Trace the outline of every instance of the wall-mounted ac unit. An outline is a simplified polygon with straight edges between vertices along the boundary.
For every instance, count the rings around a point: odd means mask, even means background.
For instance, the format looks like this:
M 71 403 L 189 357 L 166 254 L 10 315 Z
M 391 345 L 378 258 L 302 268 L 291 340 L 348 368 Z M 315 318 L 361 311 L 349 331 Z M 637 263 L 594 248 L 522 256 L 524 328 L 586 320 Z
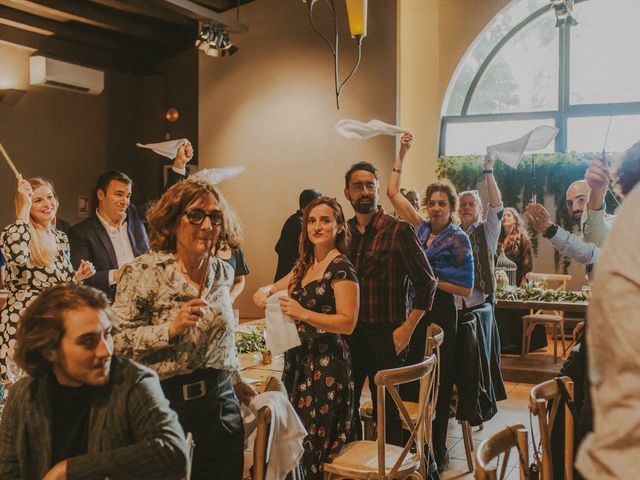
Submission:
M 94 95 L 98 95 L 104 90 L 104 73 L 101 71 L 45 57 L 38 55 L 30 57 L 30 85 L 44 86 L 68 90 Z

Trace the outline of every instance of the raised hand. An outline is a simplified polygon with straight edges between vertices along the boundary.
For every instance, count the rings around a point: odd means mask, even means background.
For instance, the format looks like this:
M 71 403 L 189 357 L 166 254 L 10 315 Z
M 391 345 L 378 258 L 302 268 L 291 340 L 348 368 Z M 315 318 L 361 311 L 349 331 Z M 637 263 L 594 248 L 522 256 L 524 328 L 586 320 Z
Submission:
M 525 214 L 528 220 L 528 221 L 537 232 L 544 234 L 551 225 L 550 214 L 542 205 L 533 203 L 528 205 L 525 211 Z
M 407 152 L 410 148 L 413 140 L 413 135 L 410 133 L 406 133 L 401 136 L 400 142 L 400 146 L 399 157 L 403 160 Z

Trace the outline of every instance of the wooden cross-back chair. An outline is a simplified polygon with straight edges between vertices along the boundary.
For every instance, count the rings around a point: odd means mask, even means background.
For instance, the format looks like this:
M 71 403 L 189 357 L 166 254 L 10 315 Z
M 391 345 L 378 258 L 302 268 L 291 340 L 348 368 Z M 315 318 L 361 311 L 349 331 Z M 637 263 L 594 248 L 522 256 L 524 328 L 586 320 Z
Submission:
M 535 327 L 540 324 L 551 327 L 554 340 L 554 362 L 557 362 L 557 348 L 558 338 L 561 341 L 563 352 L 565 351 L 564 332 L 564 312 L 560 310 L 537 310 L 531 309 L 529 314 L 522 317 L 523 324 L 522 333 L 522 347 L 521 354 L 525 356 L 528 352 L 532 334 Z M 566 290 L 568 281 L 572 278 L 571 275 L 555 274 L 547 274 L 528 272 L 525 277 L 531 282 L 546 282 L 548 288 L 556 290 Z
M 267 456 L 268 448 L 268 442 L 272 417 L 271 409 L 267 406 L 260 408 L 257 416 L 256 435 L 253 453 L 253 463 L 252 480 L 265 480 L 268 460 Z M 288 396 L 286 389 L 280 380 L 275 377 L 268 377 L 265 381 L 265 392 L 272 391 L 281 392 L 283 395 Z M 287 480 L 297 480 L 301 477 L 298 469 L 295 469 L 286 476 Z
M 536 416 L 538 420 L 541 451 L 540 455 L 541 465 L 540 480 L 553 480 L 553 464 L 551 448 L 551 432 L 556 420 L 563 393 L 557 381 L 561 381 L 572 403 L 574 399 L 574 382 L 568 377 L 564 376 L 557 379 L 553 379 L 534 386 L 531 391 L 529 401 L 529 409 L 532 415 Z M 564 429 L 564 480 L 573 480 L 574 446 L 574 421 L 569 402 L 565 402 Z M 537 445 L 533 445 L 535 450 Z
M 508 427 L 496 433 L 481 443 L 477 450 L 476 457 L 476 480 L 502 480 L 506 478 L 508 463 L 511 451 L 515 446 L 518 457 L 520 476 L 520 480 L 525 480 L 529 462 L 528 451 L 528 442 L 527 431 L 522 424 L 516 424 Z
M 376 441 L 366 440 L 349 443 L 332 462 L 324 464 L 324 476 L 325 480 L 349 479 L 380 480 L 403 479 L 411 478 L 425 480 L 427 468 L 424 449 L 426 428 L 424 423 L 431 420 L 427 418 L 428 396 L 433 381 L 436 364 L 435 354 L 417 364 L 393 369 L 381 370 L 375 376 L 374 381 L 377 389 L 376 422 L 377 437 Z M 401 418 L 409 427 L 409 437 L 404 447 L 386 444 L 385 423 L 385 412 L 386 392 L 387 390 L 399 410 Z M 418 417 L 413 421 L 399 395 L 397 386 L 411 381 L 425 381 L 426 387 L 420 389 Z M 415 447 L 415 452 L 410 451 Z

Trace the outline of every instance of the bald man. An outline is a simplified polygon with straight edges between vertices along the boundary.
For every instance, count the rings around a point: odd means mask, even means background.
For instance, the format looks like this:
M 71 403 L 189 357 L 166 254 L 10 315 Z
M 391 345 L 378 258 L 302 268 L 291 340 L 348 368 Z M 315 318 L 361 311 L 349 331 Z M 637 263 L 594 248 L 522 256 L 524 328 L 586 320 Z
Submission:
M 532 227 L 550 241 L 559 252 L 587 266 L 587 274 L 591 278 L 592 267 L 598 260 L 600 253 L 600 248 L 595 244 L 586 242 L 582 234 L 574 235 L 551 221 L 549 212 L 540 204 L 529 204 L 526 210 L 526 216 Z M 566 202 L 569 213 L 576 224 L 580 225 L 590 192 L 589 186 L 585 180 L 579 180 L 572 183 L 566 191 Z

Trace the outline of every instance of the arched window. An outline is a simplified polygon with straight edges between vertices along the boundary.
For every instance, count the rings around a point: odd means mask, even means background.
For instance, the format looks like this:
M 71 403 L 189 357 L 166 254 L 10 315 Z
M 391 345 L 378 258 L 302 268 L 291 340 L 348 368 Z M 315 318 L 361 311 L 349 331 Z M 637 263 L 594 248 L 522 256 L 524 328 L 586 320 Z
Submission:
M 443 104 L 440 155 L 484 154 L 486 146 L 515 138 L 542 124 L 554 125 L 560 129 L 555 144 L 549 147 L 548 152 L 559 151 L 596 152 L 602 150 L 610 120 L 611 124 L 607 141 L 607 151 L 622 151 L 640 139 L 640 0 L 576 0 L 573 13 L 579 25 L 557 28 L 555 16 L 547 0 L 512 0 L 485 28 L 466 52 L 451 81 Z

